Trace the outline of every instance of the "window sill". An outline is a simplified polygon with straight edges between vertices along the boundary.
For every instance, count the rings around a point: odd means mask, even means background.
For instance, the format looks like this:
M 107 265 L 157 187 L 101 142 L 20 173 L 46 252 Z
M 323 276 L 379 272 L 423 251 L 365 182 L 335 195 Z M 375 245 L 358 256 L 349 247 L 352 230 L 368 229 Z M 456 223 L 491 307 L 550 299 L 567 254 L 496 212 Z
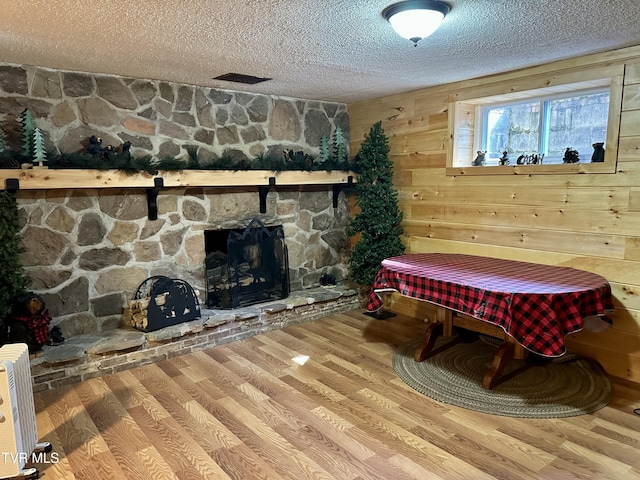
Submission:
M 577 163 L 573 164 L 535 165 L 495 166 L 455 167 L 446 167 L 446 175 L 451 176 L 469 176 L 492 175 L 525 175 L 548 174 L 575 174 L 608 173 L 616 173 L 616 165 L 611 163 L 601 163 Z

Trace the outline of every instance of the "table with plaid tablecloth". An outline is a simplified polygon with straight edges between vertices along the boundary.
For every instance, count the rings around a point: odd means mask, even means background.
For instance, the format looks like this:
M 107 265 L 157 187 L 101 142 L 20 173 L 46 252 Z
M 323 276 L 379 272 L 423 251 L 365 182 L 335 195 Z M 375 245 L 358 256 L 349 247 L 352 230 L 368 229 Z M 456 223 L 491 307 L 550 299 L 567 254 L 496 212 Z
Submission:
M 411 254 L 384 259 L 374 281 L 367 306 L 367 311 L 378 311 L 383 305 L 381 295 L 394 290 L 404 296 L 426 301 L 499 327 L 529 351 L 548 357 L 560 356 L 566 352 L 564 341 L 565 336 L 582 330 L 584 319 L 591 316 L 602 316 L 613 309 L 611 288 L 606 279 L 594 273 L 571 268 L 461 254 L 430 253 L 426 254 Z

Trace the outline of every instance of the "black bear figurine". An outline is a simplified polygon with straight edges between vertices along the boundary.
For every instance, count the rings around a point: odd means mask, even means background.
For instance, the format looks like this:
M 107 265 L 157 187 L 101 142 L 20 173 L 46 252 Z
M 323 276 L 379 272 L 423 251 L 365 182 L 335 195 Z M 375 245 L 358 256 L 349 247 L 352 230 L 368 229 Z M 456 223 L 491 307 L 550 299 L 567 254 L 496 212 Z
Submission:
M 472 165 L 473 166 L 483 166 L 485 163 L 485 159 L 486 151 L 477 151 L 477 157 L 473 160 Z
M 571 147 L 567 147 L 565 151 L 563 159 L 563 163 L 567 164 L 568 163 L 578 163 L 580 160 L 578 151 L 574 149 L 571 149 Z
M 604 162 L 605 150 L 603 146 L 605 142 L 599 142 L 591 144 L 593 145 L 594 151 L 592 155 L 591 162 L 595 163 L 598 162 Z
M 102 155 L 103 149 L 102 142 L 102 138 L 93 135 L 89 138 L 89 142 L 87 148 L 87 152 L 92 155 Z
M 12 307 L 12 310 L 5 323 L 3 335 L 7 343 L 27 343 L 30 353 L 35 353 L 39 351 L 47 340 L 49 332 L 48 326 L 51 320 L 43 297 L 33 292 L 25 292 L 17 297 Z

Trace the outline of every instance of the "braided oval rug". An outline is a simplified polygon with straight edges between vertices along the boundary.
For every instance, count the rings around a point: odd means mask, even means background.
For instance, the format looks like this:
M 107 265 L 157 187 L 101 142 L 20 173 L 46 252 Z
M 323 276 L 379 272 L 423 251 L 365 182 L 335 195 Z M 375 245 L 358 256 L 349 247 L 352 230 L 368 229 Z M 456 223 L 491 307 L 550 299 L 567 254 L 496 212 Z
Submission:
M 570 354 L 544 362 L 539 362 L 488 390 L 482 387 L 483 376 L 490 365 L 497 348 L 492 339 L 481 339 L 471 343 L 460 343 L 437 353 L 423 362 L 414 362 L 413 352 L 421 344 L 421 338 L 402 345 L 393 355 L 393 368 L 403 381 L 417 391 L 435 400 L 480 412 L 504 416 L 527 418 L 555 418 L 576 416 L 593 412 L 607 405 L 613 396 L 613 385 L 600 364 L 591 359 Z M 524 360 L 512 360 L 505 369 L 506 375 L 524 366 Z M 435 349 L 451 341 L 445 337 L 439 337 Z

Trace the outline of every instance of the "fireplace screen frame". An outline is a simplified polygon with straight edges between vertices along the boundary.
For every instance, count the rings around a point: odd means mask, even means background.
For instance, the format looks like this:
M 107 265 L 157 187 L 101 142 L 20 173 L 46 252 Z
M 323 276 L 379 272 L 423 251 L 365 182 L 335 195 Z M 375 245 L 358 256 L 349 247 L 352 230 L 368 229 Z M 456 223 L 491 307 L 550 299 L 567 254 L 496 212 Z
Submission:
M 206 304 L 208 308 L 229 309 L 239 308 L 269 301 L 283 299 L 289 296 L 290 290 L 288 251 L 284 236 L 284 231 L 282 225 L 266 226 L 259 219 L 255 218 L 243 229 L 217 230 L 205 231 L 205 257 L 204 266 L 206 286 Z M 223 235 L 227 231 L 226 244 L 226 253 L 219 250 L 212 251 L 207 238 L 207 234 Z

